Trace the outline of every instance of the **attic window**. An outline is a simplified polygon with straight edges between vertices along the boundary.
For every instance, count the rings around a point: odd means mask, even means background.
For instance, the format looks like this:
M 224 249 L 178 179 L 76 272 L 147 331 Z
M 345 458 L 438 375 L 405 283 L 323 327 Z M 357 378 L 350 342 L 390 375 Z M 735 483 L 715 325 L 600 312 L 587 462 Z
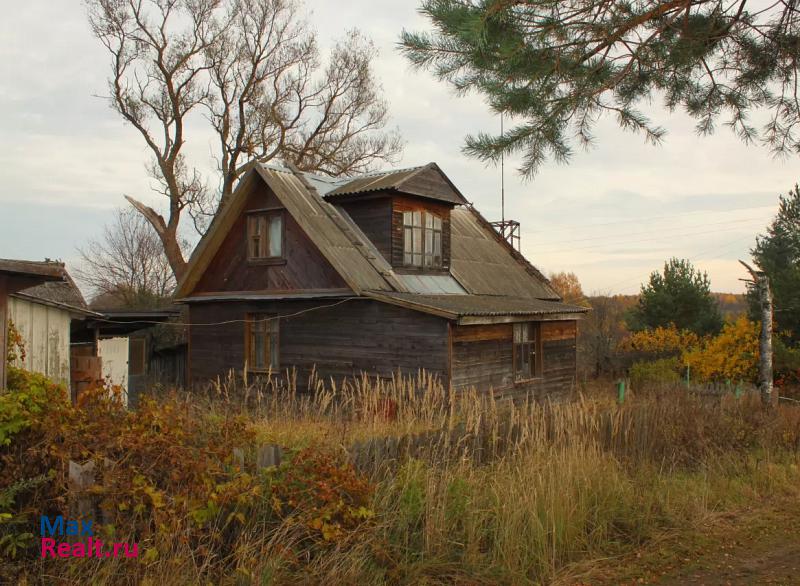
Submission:
M 247 227 L 248 261 L 271 260 L 283 259 L 283 214 L 281 210 L 265 212 L 252 213 L 247 216 Z
M 403 211 L 403 264 L 410 267 L 425 268 L 442 268 L 442 218 L 432 212 L 421 210 Z

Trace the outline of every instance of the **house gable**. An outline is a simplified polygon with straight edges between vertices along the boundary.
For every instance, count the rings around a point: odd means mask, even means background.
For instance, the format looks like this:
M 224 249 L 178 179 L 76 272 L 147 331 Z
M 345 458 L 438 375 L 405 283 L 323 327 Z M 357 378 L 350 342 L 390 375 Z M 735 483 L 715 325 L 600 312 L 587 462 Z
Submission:
M 191 292 L 192 295 L 226 292 L 244 292 L 348 290 L 347 284 L 322 254 L 282 203 L 264 181 L 255 181 L 248 193 L 244 194 L 238 213 L 216 251 Z M 261 263 L 248 259 L 248 238 L 247 217 L 258 211 L 282 212 L 283 222 L 283 258 L 273 263 Z

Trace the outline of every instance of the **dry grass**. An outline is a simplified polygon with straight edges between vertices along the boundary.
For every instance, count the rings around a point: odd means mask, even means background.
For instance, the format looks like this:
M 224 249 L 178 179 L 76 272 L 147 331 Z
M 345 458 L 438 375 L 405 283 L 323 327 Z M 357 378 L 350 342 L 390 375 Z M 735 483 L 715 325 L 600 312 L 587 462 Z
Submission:
M 676 388 L 649 396 L 643 394 L 620 406 L 606 396 L 580 396 L 574 401 L 557 404 L 500 402 L 476 390 L 455 394 L 422 372 L 416 377 L 381 381 L 366 377 L 341 385 L 313 379 L 311 393 L 299 393 L 290 385 L 220 381 L 210 392 L 210 402 L 202 408 L 227 413 L 232 409 L 249 413 L 261 439 L 290 447 L 324 445 L 341 450 L 365 438 L 403 435 L 433 430 L 457 430 L 432 440 L 431 447 L 414 458 L 396 458 L 370 473 L 375 486 L 372 508 L 376 516 L 358 532 L 324 546 L 307 544 L 287 525 L 267 531 L 254 518 L 237 539 L 231 558 L 198 561 L 196 544 L 182 544 L 165 539 L 159 557 L 145 566 L 103 561 L 60 572 L 58 580 L 114 584 L 130 582 L 176 584 L 211 582 L 238 584 L 333 583 L 344 584 L 501 584 L 548 583 L 572 564 L 628 552 L 665 531 L 679 531 L 714 511 L 731 510 L 771 494 L 796 492 L 800 479 L 800 408 L 783 406 L 771 412 L 762 410 L 755 397 L 700 399 Z M 42 582 L 52 566 L 42 566 L 38 578 Z

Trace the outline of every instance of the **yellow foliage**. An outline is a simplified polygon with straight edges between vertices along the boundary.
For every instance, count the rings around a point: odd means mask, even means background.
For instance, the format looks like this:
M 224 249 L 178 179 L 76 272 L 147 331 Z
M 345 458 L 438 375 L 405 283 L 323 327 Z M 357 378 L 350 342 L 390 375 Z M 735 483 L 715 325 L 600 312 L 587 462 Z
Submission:
M 683 362 L 691 368 L 692 378 L 702 381 L 721 380 L 752 380 L 756 375 L 759 357 L 759 340 L 760 324 L 741 316 L 735 322 L 726 324 L 719 335 L 704 341 L 704 343 L 683 353 Z
M 633 333 L 623 341 L 621 345 L 623 350 L 663 354 L 682 353 L 699 345 L 700 339 L 695 333 L 684 330 L 678 330 L 673 323 L 666 327 L 660 327 Z

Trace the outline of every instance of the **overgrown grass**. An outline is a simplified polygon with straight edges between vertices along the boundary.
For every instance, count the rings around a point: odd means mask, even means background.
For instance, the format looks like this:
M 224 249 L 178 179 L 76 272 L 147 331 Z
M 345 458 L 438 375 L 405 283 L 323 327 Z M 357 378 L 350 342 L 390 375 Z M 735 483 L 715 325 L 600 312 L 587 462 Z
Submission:
M 136 560 L 38 560 L 33 549 L 15 569 L 33 582 L 283 584 L 287 583 L 398 584 L 504 584 L 547 583 L 572 564 L 627 552 L 667 531 L 679 531 L 716 511 L 729 511 L 770 496 L 800 495 L 800 408 L 789 406 L 763 410 L 756 397 L 697 398 L 678 388 L 638 396 L 621 406 L 601 395 L 582 396 L 568 403 L 508 403 L 475 391 L 454 394 L 423 373 L 417 377 L 380 381 L 364 377 L 343 385 L 313 380 L 311 392 L 297 392 L 291 385 L 220 382 L 204 397 L 165 396 L 150 404 L 160 426 L 175 425 L 169 436 L 175 451 L 209 437 L 217 444 L 205 455 L 219 462 L 169 481 L 169 468 L 155 468 L 141 458 L 158 458 L 143 445 L 117 451 L 87 438 L 71 438 L 75 445 L 88 445 L 87 457 L 111 457 L 119 471 L 97 489 L 111 504 L 129 496 L 128 467 L 145 476 L 164 502 L 159 507 L 144 494 L 137 519 L 128 511 L 115 511 L 115 529 L 120 536 L 131 526 L 150 555 Z M 424 433 L 431 441 L 408 458 L 401 452 L 380 465 L 356 472 L 347 462 L 352 444 L 371 438 Z M 281 443 L 290 457 L 279 469 L 258 472 L 239 468 L 224 456 L 242 441 Z M 97 425 L 118 426 L 108 435 L 152 431 L 154 416 L 120 415 L 112 409 Z M 50 502 L 42 497 L 25 501 L 28 508 L 51 506 L 64 486 L 54 485 Z M 34 437 L 26 432 L 15 435 L 18 455 Z M 46 432 L 35 441 L 53 441 Z

